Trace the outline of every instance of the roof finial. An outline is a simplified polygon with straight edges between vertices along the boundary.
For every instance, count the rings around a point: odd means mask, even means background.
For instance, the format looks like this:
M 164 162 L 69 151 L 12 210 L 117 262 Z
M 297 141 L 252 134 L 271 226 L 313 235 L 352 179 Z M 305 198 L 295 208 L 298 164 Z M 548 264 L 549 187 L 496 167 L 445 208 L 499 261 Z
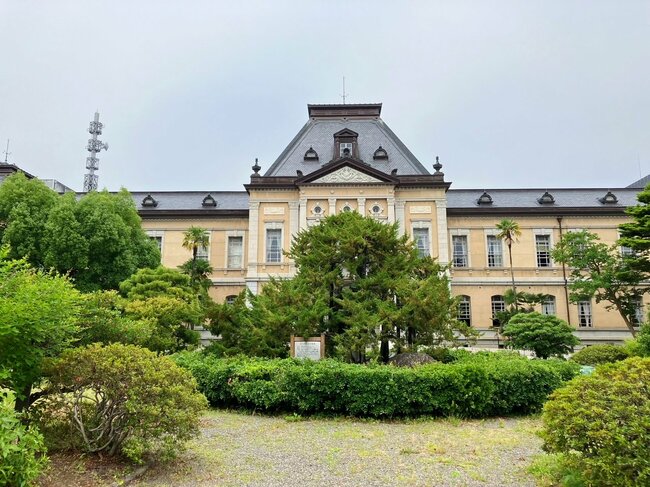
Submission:
M 436 161 L 433 167 L 435 171 L 435 174 L 440 174 L 440 170 L 443 166 L 442 165 L 439 161 L 439 156 L 436 156 Z
M 259 172 L 261 168 L 259 164 L 258 163 L 258 158 L 255 158 L 255 163 L 252 167 L 253 171 L 254 171 L 254 175 L 258 175 Z
M 345 76 L 343 76 L 343 92 L 340 96 L 342 97 L 342 100 L 343 104 L 346 104 L 346 98 L 345 83 Z

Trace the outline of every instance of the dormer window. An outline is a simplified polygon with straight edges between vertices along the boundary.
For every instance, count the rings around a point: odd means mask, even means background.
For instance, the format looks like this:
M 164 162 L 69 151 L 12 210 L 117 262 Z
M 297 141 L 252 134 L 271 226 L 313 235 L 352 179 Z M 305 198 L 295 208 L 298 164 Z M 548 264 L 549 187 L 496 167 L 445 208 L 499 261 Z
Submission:
M 374 152 L 373 159 L 376 160 L 388 160 L 388 155 L 386 150 L 381 146 L 379 146 L 377 150 Z
M 486 192 L 485 192 L 478 198 L 477 203 L 479 205 L 491 205 L 493 202 L 492 197 Z
M 599 198 L 599 201 L 603 204 L 614 204 L 618 203 L 618 199 L 615 194 L 614 194 L 610 191 L 608 191 L 603 197 Z
M 314 147 L 310 147 L 306 152 L 304 156 L 304 161 L 318 161 L 319 159 L 317 152 L 312 148 Z
M 142 203 L 141 203 L 143 207 L 155 207 L 159 204 L 158 203 L 149 193 L 142 201 Z
M 217 203 L 215 199 L 209 194 L 207 196 L 203 198 L 202 202 L 202 206 L 205 207 L 216 207 Z
M 537 200 L 539 204 L 546 205 L 554 204 L 555 202 L 554 197 L 547 191 Z
M 334 152 L 335 158 L 342 158 L 346 157 L 357 158 L 359 157 L 358 152 L 357 141 L 358 133 L 346 128 L 334 134 L 335 147 Z

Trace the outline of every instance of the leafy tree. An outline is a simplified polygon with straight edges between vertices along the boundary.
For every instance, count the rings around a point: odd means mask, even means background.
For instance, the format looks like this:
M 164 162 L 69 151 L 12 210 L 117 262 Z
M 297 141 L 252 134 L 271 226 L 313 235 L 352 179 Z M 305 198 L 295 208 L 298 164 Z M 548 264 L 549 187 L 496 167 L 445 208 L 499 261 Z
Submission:
M 520 313 L 530 313 L 535 311 L 535 306 L 540 305 L 552 297 L 551 295 L 540 293 L 530 293 L 518 291 L 515 295 L 511 289 L 504 291 L 504 301 L 506 306 L 505 310 L 497 313 L 501 329 L 509 322 L 512 317 Z
M 198 334 L 191 329 L 196 325 L 202 324 L 205 316 L 205 312 L 193 287 L 188 276 L 178 271 L 160 266 L 155 269 L 142 269 L 120 284 L 120 291 L 126 299 L 124 306 L 126 316 L 138 320 L 143 320 L 153 322 L 157 328 L 147 348 L 159 351 L 172 351 L 181 348 L 185 345 L 198 343 Z
M 43 359 L 57 356 L 74 342 L 79 329 L 77 319 L 81 303 L 81 296 L 66 277 L 30 268 L 24 260 L 4 260 L 8 252 L 6 248 L 0 252 L 0 370 L 9 370 L 9 376 L 4 382 L 17 393 L 16 408 L 19 412 L 29 406 L 32 386 L 41 379 Z
M 630 248 L 634 251 L 636 255 L 632 256 L 635 260 L 630 263 L 640 270 L 646 273 L 650 273 L 650 184 L 636 196 L 639 203 L 635 206 L 626 208 L 626 213 L 632 218 L 631 222 L 620 225 L 620 233 L 621 235 L 620 244 Z
M 160 350 L 159 342 L 161 341 L 160 330 L 156 330 L 156 320 L 134 319 L 126 316 L 124 307 L 126 303 L 117 292 L 112 291 L 101 291 L 85 294 L 82 308 L 79 316 L 80 338 L 77 345 L 86 345 L 94 343 L 108 344 L 115 343 L 132 344 L 155 350 Z
M 544 359 L 554 356 L 561 356 L 572 351 L 574 346 L 579 344 L 579 340 L 573 334 L 573 330 L 567 323 L 552 315 L 543 315 L 536 312 L 530 313 L 521 313 L 511 318 L 509 322 L 504 328 L 502 334 L 507 338 L 506 345 L 515 349 L 532 350 L 537 357 Z
M 642 284 L 646 276 L 635 264 L 636 259 L 627 257 L 621 254 L 617 245 L 608 246 L 600 241 L 597 235 L 587 231 L 566 233 L 553 250 L 552 255 L 555 260 L 570 266 L 570 299 L 574 302 L 595 298 L 596 302 L 607 302 L 606 309 L 614 309 L 618 311 L 632 335 L 636 336 L 634 319 L 640 298 L 650 290 Z
M 1 243 L 10 246 L 9 257 L 15 259 L 26 258 L 29 263 L 35 266 L 40 266 L 43 262 L 45 252 L 43 246 L 43 239 L 49 214 L 56 204 L 59 196 L 38 179 L 28 179 L 23 173 L 17 173 L 6 178 L 0 186 L 0 231 Z
M 505 219 L 496 224 L 496 227 L 499 231 L 497 238 L 504 240 L 508 248 L 510 272 L 512 281 L 512 291 L 515 296 L 517 294 L 514 275 L 512 256 L 512 245 L 521 235 L 521 230 L 519 224 L 513 220 Z
M 61 196 L 36 179 L 28 179 L 20 172 L 6 179 L 0 187 L 0 236 L 2 243 L 11 245 L 10 258 L 25 258 L 32 266 L 52 268 L 71 277 L 79 289 L 86 291 L 102 289 L 115 289 L 120 282 L 142 267 L 155 267 L 161 259 L 156 244 L 148 238 L 141 227 L 141 222 L 130 194 L 124 189 L 114 195 L 106 191 L 90 193 L 77 200 L 73 194 Z

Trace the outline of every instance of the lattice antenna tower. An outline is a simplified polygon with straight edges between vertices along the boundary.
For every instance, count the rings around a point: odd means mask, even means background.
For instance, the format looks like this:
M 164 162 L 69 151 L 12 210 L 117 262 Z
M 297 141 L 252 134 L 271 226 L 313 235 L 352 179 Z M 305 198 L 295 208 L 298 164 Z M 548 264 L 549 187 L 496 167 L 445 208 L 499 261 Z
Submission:
M 87 149 L 90 154 L 90 156 L 86 158 L 86 169 L 88 169 L 88 173 L 84 175 L 84 192 L 96 191 L 98 187 L 98 177 L 95 173 L 98 168 L 99 159 L 95 156 L 102 150 L 108 150 L 108 144 L 98 139 L 98 136 L 102 134 L 103 124 L 99 120 L 99 112 L 95 112 L 93 121 L 91 121 L 89 126 L 88 131 L 93 137 L 88 140 Z

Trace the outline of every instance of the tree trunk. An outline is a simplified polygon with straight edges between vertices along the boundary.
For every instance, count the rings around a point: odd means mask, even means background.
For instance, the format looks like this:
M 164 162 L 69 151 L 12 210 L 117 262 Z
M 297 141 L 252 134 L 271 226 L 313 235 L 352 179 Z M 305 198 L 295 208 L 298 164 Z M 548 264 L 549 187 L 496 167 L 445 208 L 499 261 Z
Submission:
M 386 338 L 382 338 L 381 341 L 380 351 L 380 355 L 382 363 L 387 364 L 389 360 L 389 340 Z
M 512 284 L 513 293 L 516 300 L 516 295 L 517 295 L 515 282 L 513 266 L 512 257 L 511 243 L 508 244 L 509 254 L 509 259 L 510 269 Z
M 634 339 L 637 335 L 637 331 L 635 329 L 634 325 L 629 319 L 629 318 L 624 311 L 620 303 L 616 302 L 614 303 L 619 313 L 622 317 L 627 327 L 631 333 Z

